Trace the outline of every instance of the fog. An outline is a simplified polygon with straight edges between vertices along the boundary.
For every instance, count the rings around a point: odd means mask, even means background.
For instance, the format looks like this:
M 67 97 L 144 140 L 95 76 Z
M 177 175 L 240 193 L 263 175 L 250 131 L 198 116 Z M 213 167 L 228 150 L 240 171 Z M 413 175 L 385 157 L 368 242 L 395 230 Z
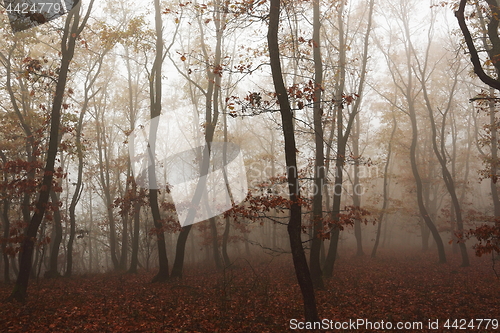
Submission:
M 149 2 L 113 1 L 51 2 L 47 4 L 6 0 L 0 8 L 0 122 L 0 198 L 2 249 L 0 267 L 6 288 L 15 283 L 10 299 L 26 301 L 30 281 L 57 281 L 61 277 L 112 276 L 140 276 L 144 280 L 168 284 L 198 275 L 216 276 L 218 288 L 237 288 L 228 279 L 253 281 L 252 287 L 284 278 L 301 300 L 291 313 L 311 323 L 338 313 L 336 305 L 320 309 L 338 282 L 346 285 L 378 270 L 386 272 L 412 258 L 428 271 L 471 273 L 466 267 L 479 267 L 492 279 L 499 250 L 498 137 L 498 9 L 485 0 L 472 5 L 400 0 L 368 1 L 281 1 Z M 404 318 L 444 319 L 412 312 Z M 206 326 L 171 326 L 177 328 L 210 331 Z M 261 330 L 273 329 L 256 314 Z M 235 296 L 224 296 L 224 312 Z M 355 278 L 346 281 L 351 267 Z M 378 314 L 370 311 L 369 318 L 379 319 Z M 227 317 L 223 328 L 231 331 Z M 147 326 L 159 330 L 168 326 Z M 456 286 L 451 282 L 441 289 Z

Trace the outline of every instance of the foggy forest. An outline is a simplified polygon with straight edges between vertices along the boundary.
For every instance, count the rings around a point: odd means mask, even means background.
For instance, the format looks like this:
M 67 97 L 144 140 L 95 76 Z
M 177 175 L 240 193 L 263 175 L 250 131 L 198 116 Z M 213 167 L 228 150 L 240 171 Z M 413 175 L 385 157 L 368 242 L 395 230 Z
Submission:
M 500 137 L 500 1 L 496 0 L 143 0 L 2 0 L 0 4 L 0 332 L 407 332 L 500 331 Z

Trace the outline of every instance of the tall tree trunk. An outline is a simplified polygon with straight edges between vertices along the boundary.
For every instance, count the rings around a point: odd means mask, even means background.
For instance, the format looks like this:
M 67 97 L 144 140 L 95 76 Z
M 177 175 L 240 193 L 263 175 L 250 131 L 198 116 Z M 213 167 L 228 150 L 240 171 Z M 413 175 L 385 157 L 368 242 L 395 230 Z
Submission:
M 9 208 L 9 200 L 3 198 L 2 203 L 2 210 L 1 215 L 2 217 L 3 235 L 4 240 L 7 240 L 10 236 L 10 222 L 8 214 Z M 4 262 L 4 282 L 9 283 L 10 281 L 10 264 L 9 266 L 10 260 L 9 255 L 7 251 L 7 245 L 6 241 L 2 241 L 1 246 L 2 254 Z
M 420 214 L 426 225 L 430 231 L 436 243 L 440 263 L 446 263 L 446 257 L 443 243 L 440 234 L 431 218 L 427 209 L 425 206 L 423 198 L 423 183 L 418 169 L 417 160 L 418 131 L 415 104 L 415 100 L 411 97 L 413 89 L 413 81 L 410 57 L 411 55 L 408 49 L 407 55 L 408 71 L 408 78 L 406 90 L 406 96 L 408 104 L 408 111 L 411 123 L 412 133 L 410 149 L 410 162 L 413 175 L 416 183 L 417 201 Z M 407 36 L 409 36 L 409 32 L 407 30 Z
M 131 263 L 129 268 L 128 273 L 137 273 L 138 260 L 139 244 L 140 219 L 140 214 L 141 204 L 137 196 L 137 187 L 134 179 L 132 179 L 133 185 L 132 184 L 134 196 L 136 196 L 134 201 L 133 214 L 133 231 L 132 244 Z
M 453 206 L 453 214 L 456 220 L 458 231 L 462 236 L 464 232 L 463 225 L 463 221 L 461 209 L 457 194 L 454 180 L 447 166 L 444 135 L 446 120 L 446 113 L 450 110 L 453 96 L 457 82 L 458 73 L 457 72 L 453 83 L 453 87 L 449 97 L 447 108 L 443 114 L 441 133 L 441 149 L 439 149 L 437 142 L 437 132 L 433 109 L 428 94 L 426 85 L 424 79 L 426 75 L 424 66 L 424 68 L 419 67 L 422 78 L 421 77 L 423 95 L 429 116 L 429 120 L 431 127 L 432 135 L 431 139 L 434 152 L 440 164 L 444 182 L 448 192 L 450 194 Z M 462 259 L 462 266 L 466 267 L 470 265 L 465 243 L 461 241 L 458 243 Z
M 1 217 L 3 232 L 3 237 L 4 239 L 1 243 L 1 247 L 4 264 L 4 282 L 10 283 L 10 260 L 9 255 L 7 251 L 7 244 L 6 240 L 10 237 L 10 223 L 9 214 L 10 202 L 8 199 L 6 191 L 8 180 L 8 176 L 6 170 L 3 173 L 3 180 L 4 184 L 2 193 L 3 198 L 1 202 Z M 0 150 L 0 157 L 5 165 L 7 161 L 5 154 Z
M 353 206 L 359 209 L 361 205 L 361 195 L 359 192 L 360 182 L 359 177 L 359 173 L 360 155 L 359 146 L 360 126 L 359 113 L 357 113 L 355 117 L 355 129 L 353 137 L 353 145 L 354 167 L 353 196 Z M 357 245 L 357 249 L 356 256 L 364 256 L 364 253 L 362 243 L 362 238 L 361 221 L 359 218 L 355 218 L 354 223 L 354 233 Z
M 230 217 L 226 215 L 225 220 L 225 225 L 223 234 L 222 239 L 222 256 L 224 267 L 228 267 L 231 264 L 227 249 L 229 237 L 230 229 Z M 227 144 L 228 140 L 227 125 L 227 112 L 224 112 L 223 117 L 223 124 L 224 128 L 223 129 L 224 140 L 223 155 L 223 166 L 227 165 Z M 227 172 L 226 168 L 222 168 L 223 174 L 226 189 L 229 194 L 229 199 L 231 202 L 232 206 L 234 206 L 234 201 L 228 179 Z
M 156 235 L 158 252 L 159 266 L 159 271 L 153 279 L 153 282 L 165 281 L 169 276 L 169 271 L 164 232 L 158 202 L 158 191 L 156 178 L 155 157 L 155 143 L 157 135 L 157 127 L 150 129 L 150 135 L 149 140 L 150 146 L 148 154 L 150 159 L 148 171 L 149 185 L 149 197 L 151 210 L 154 226 L 156 230 Z M 162 76 L 163 50 L 164 46 L 163 41 L 163 31 L 161 15 L 160 0 L 154 0 L 155 16 L 156 44 L 156 53 L 151 75 L 150 84 L 150 107 L 151 119 L 160 116 L 161 112 Z
M 443 243 L 441 237 L 424 204 L 423 199 L 423 187 L 422 180 L 419 173 L 417 164 L 416 159 L 416 153 L 418 138 L 418 133 L 416 116 L 414 107 L 412 104 L 409 108 L 409 112 L 411 121 L 412 131 L 412 139 L 410 149 L 410 161 L 413 175 L 415 179 L 417 191 L 417 200 L 420 214 L 431 233 L 436 243 L 440 263 L 446 263 L 446 257 Z
M 36 238 L 38 229 L 42 221 L 50 195 L 54 171 L 55 161 L 57 155 L 59 140 L 59 129 L 61 117 L 61 111 L 69 69 L 70 62 L 73 57 L 75 48 L 76 41 L 84 27 L 93 5 L 93 0 L 91 0 L 88 11 L 79 27 L 80 17 L 79 11 L 81 6 L 81 1 L 76 5 L 74 10 L 69 13 L 67 17 L 63 34 L 61 45 L 61 50 L 62 56 L 60 69 L 53 102 L 50 124 L 50 134 L 46 160 L 45 170 L 38 199 L 35 205 L 35 210 L 26 231 L 24 240 L 22 242 L 21 258 L 18 276 L 12 293 L 9 297 L 10 300 L 24 301 L 27 295 L 27 291 L 32 261 L 34 246 L 34 241 Z
M 320 0 L 313 0 L 313 51 L 315 74 L 314 109 L 313 107 L 315 150 L 314 190 L 313 195 L 313 215 L 312 219 L 313 225 L 310 259 L 311 276 L 313 283 L 316 288 L 324 288 L 320 259 L 320 251 L 323 240 L 320 233 L 323 231 L 323 195 L 325 174 L 324 155 L 324 148 L 323 139 L 324 141 L 322 118 L 323 113 L 322 104 L 323 65 L 321 55 L 321 51 L 320 30 L 321 26 L 320 17 Z
M 110 255 L 114 270 L 117 270 L 119 266 L 116 251 L 117 244 L 115 219 L 113 209 L 113 201 L 111 193 L 111 183 L 109 174 L 110 170 L 108 154 L 106 144 L 102 142 L 106 140 L 106 135 L 103 121 L 96 121 L 97 142 L 99 163 L 99 173 L 100 181 L 104 195 L 104 201 L 106 208 L 107 216 L 109 227 L 109 235 Z M 69 251 L 68 253 L 68 258 L 70 258 Z M 70 233 L 70 241 L 71 239 L 71 231 Z
M 93 273 L 93 265 L 94 261 L 93 254 L 93 240 L 92 242 L 93 234 L 93 215 L 92 194 L 92 190 L 89 186 L 89 221 L 90 219 L 89 228 L 89 237 L 88 241 L 89 251 L 89 273 Z
M 371 253 L 371 257 L 375 259 L 379 243 L 381 234 L 381 230 L 382 224 L 385 214 L 385 210 L 387 209 L 389 198 L 389 166 L 391 161 L 392 149 L 392 144 L 397 128 L 396 116 L 392 113 L 393 126 L 390 138 L 388 144 L 388 150 L 386 163 L 384 167 L 383 188 L 383 200 L 382 207 L 380 213 L 378 217 L 378 221 L 377 232 L 374 246 Z
M 280 12 L 280 0 L 270 0 L 269 24 L 269 28 L 267 36 L 271 68 L 274 85 L 280 108 L 285 146 L 285 155 L 287 170 L 288 187 L 291 204 L 290 205 L 290 219 L 287 227 L 290 241 L 290 245 L 297 279 L 301 290 L 304 303 L 304 310 L 305 320 L 309 322 L 315 322 L 319 321 L 316 304 L 313 284 L 302 243 L 301 236 L 301 218 L 300 187 L 299 183 L 296 156 L 296 148 L 293 124 L 293 116 L 283 79 L 280 58 L 278 35 Z
M 339 31 L 339 43 L 340 47 L 339 56 L 339 73 L 336 85 L 335 106 L 337 125 L 337 150 L 335 176 L 335 180 L 333 192 L 333 202 L 331 216 L 333 223 L 330 235 L 330 242 L 328 252 L 323 270 L 324 275 L 328 277 L 332 277 L 334 264 L 336 259 L 340 232 L 339 224 L 340 220 L 340 210 L 344 167 L 346 154 L 346 147 L 355 118 L 360 109 L 364 88 L 367 67 L 369 46 L 369 38 L 372 27 L 372 20 L 374 4 L 374 0 L 370 0 L 367 29 L 364 38 L 362 66 L 357 93 L 358 97 L 355 101 L 344 131 L 343 115 L 344 105 L 343 100 L 345 83 L 346 63 L 346 48 L 343 13 L 344 9 L 344 2 L 341 3 L 338 19 Z
M 68 277 L 72 275 L 73 263 L 73 246 L 75 237 L 76 227 L 76 217 L 75 213 L 76 207 L 81 196 L 83 189 L 82 179 L 83 175 L 83 151 L 82 147 L 81 136 L 83 124 L 83 119 L 87 108 L 88 98 L 88 89 L 86 89 L 85 94 L 85 101 L 81 111 L 76 130 L 76 144 L 78 161 L 77 180 L 74 193 L 69 207 L 70 226 L 70 230 L 68 242 L 67 247 L 67 263 L 65 275 Z
M 500 220 L 500 197 L 498 191 L 497 183 L 498 179 L 498 136 L 498 123 L 496 117 L 495 99 L 491 99 L 489 103 L 489 116 L 490 122 L 489 126 L 490 134 L 490 150 L 491 156 L 490 169 L 489 173 L 490 175 L 490 187 L 494 209 L 494 217 Z M 495 98 L 495 94 L 493 89 L 490 89 L 490 96 L 494 96 L 492 97 Z M 496 223 L 500 225 L 500 221 Z
M 216 37 L 215 56 L 212 64 L 207 67 L 207 75 L 208 83 L 207 90 L 203 92 L 205 96 L 205 147 L 201 154 L 200 175 L 204 175 L 208 174 L 211 150 L 215 129 L 218 120 L 219 112 L 219 95 L 221 83 L 222 67 L 221 63 L 222 59 L 222 42 L 223 36 L 226 26 L 226 11 L 221 15 L 222 10 L 217 10 L 222 7 L 219 0 L 214 5 L 217 9 L 214 14 L 214 22 L 216 30 Z M 196 209 L 190 209 L 186 217 L 185 225 L 182 229 L 179 235 L 176 246 L 176 253 L 172 270 L 171 276 L 178 278 L 182 277 L 186 242 L 192 226 L 192 222 L 195 217 Z M 206 182 L 206 177 L 202 177 L 198 182 L 191 204 L 194 208 L 199 205 Z M 210 60 L 204 38 L 203 34 L 201 40 L 203 41 L 201 47 L 205 58 L 208 64 Z M 200 31 L 203 33 L 202 22 L 199 18 Z
M 338 17 L 339 31 L 339 43 L 340 47 L 339 56 L 339 71 L 338 78 L 336 83 L 335 106 L 337 125 L 337 149 L 335 169 L 334 173 L 335 175 L 331 216 L 333 223 L 331 227 L 329 248 L 324 267 L 323 272 L 326 277 L 331 277 L 333 273 L 333 269 L 337 254 L 340 232 L 340 228 L 339 224 L 340 218 L 340 209 L 342 190 L 344 164 L 345 162 L 347 139 L 353 124 L 347 124 L 346 131 L 344 135 L 343 116 L 343 93 L 345 85 L 345 76 L 346 56 L 343 15 L 344 7 L 343 1 L 340 6 Z M 350 120 L 355 119 L 351 114 Z

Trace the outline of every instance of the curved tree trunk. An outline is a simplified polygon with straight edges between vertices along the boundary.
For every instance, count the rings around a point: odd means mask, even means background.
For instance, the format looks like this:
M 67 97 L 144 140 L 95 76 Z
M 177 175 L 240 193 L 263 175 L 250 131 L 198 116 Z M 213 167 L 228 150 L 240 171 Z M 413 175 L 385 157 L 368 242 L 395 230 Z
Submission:
M 222 42 L 226 19 L 227 12 L 221 15 L 221 10 L 216 10 L 214 20 L 216 31 L 216 37 L 215 56 L 212 65 L 207 67 L 207 77 L 208 81 L 207 90 L 203 92 L 205 96 L 205 146 L 200 157 L 201 161 L 200 166 L 200 175 L 208 175 L 211 150 L 210 146 L 213 140 L 215 129 L 219 115 L 219 95 L 221 83 L 221 74 Z M 177 240 L 175 257 L 171 275 L 173 277 L 180 278 L 182 275 L 185 253 L 185 245 L 195 217 L 196 209 L 190 209 L 186 217 L 186 220 Z M 197 207 L 201 201 L 203 190 L 206 184 L 206 177 L 202 177 L 198 182 L 191 204 L 193 207 Z M 207 62 L 211 61 L 202 35 L 201 41 L 203 41 L 201 47 Z M 199 19 L 200 31 L 204 31 L 201 27 L 202 23 Z M 219 1 L 214 6 L 220 6 Z
M 59 140 L 59 129 L 61 117 L 61 111 L 69 69 L 70 62 L 73 57 L 75 48 L 76 40 L 83 29 L 92 9 L 93 0 L 91 0 L 87 14 L 83 20 L 82 25 L 79 27 L 80 17 L 79 11 L 81 6 L 81 2 L 78 3 L 74 10 L 69 13 L 66 20 L 61 46 L 62 59 L 52 107 L 50 126 L 50 134 L 44 175 L 41 188 L 38 199 L 35 205 L 36 209 L 27 228 L 25 236 L 21 246 L 22 248 L 19 272 L 12 294 L 8 298 L 14 300 L 24 301 L 27 295 L 27 290 L 31 267 L 34 247 L 34 239 L 36 239 L 38 229 L 42 221 L 49 198 L 52 185 L 54 171 L 55 161 L 57 155 Z
M 151 146 L 148 155 L 151 159 L 148 170 L 149 186 L 149 199 L 154 226 L 156 231 L 159 265 L 159 271 L 153 279 L 153 283 L 163 281 L 169 278 L 169 270 L 163 226 L 160 213 L 158 201 L 158 193 L 156 177 L 155 158 L 155 142 L 157 134 L 157 127 L 155 128 L 150 128 L 150 134 L 149 141 Z M 163 45 L 163 32 L 161 15 L 160 0 L 154 0 L 155 16 L 156 44 L 156 53 L 150 80 L 150 98 L 151 102 L 150 107 L 151 119 L 160 116 L 161 112 L 162 82 Z
M 293 117 L 289 102 L 286 88 L 284 84 L 281 66 L 278 39 L 278 35 L 280 11 L 280 0 L 271 0 L 270 4 L 269 21 L 269 28 L 267 36 L 271 68 L 274 85 L 280 108 L 285 144 L 285 156 L 287 168 L 287 173 L 289 193 L 291 203 L 290 208 L 290 217 L 287 229 L 289 234 L 290 244 L 296 275 L 303 299 L 305 320 L 309 322 L 315 322 L 319 321 L 316 304 L 313 284 L 302 243 L 301 236 L 301 215 L 300 194 L 296 156 L 296 148 L 293 124 Z
M 444 137 L 444 133 L 446 121 L 446 114 L 450 109 L 452 100 L 457 82 L 458 72 L 455 78 L 446 110 L 443 114 L 441 133 L 441 151 L 438 147 L 437 140 L 437 132 L 432 105 L 428 95 L 427 88 L 423 79 L 426 76 L 425 69 L 419 67 L 422 78 L 422 89 L 426 106 L 428 111 L 432 134 L 432 144 L 434 152 L 440 164 L 446 188 L 451 197 L 453 208 L 454 216 L 456 220 L 458 231 L 462 236 L 464 232 L 463 225 L 463 221 L 461 209 L 457 194 L 454 180 L 447 166 Z M 470 265 L 465 243 L 461 241 L 458 243 L 462 259 L 462 266 L 466 267 Z

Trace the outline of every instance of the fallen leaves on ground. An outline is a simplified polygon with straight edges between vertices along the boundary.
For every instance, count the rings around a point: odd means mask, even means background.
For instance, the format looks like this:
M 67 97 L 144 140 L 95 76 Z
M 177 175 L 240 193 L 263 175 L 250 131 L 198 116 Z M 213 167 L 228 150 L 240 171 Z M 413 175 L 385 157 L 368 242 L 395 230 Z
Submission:
M 0 303 L 0 325 L 2 332 L 290 332 L 290 319 L 304 320 L 300 291 L 297 285 L 290 257 L 283 255 L 277 258 L 262 258 L 252 261 L 239 259 L 229 268 L 218 272 L 210 267 L 187 266 L 184 279 L 160 283 L 150 283 L 155 272 L 145 272 L 133 275 L 116 273 L 88 275 L 71 278 L 31 280 L 26 304 Z M 397 254 L 385 253 L 376 259 L 351 257 L 347 255 L 337 261 L 333 278 L 326 280 L 326 288 L 316 293 L 320 317 L 336 321 L 346 321 L 360 318 L 375 321 L 421 321 L 426 323 L 430 320 L 494 318 L 500 319 L 500 284 L 491 268 L 491 258 L 472 258 L 472 267 L 462 268 L 457 257 L 446 264 L 438 264 L 436 258 L 429 254 Z M 0 296 L 3 300 L 11 293 L 12 285 L 0 284 Z

